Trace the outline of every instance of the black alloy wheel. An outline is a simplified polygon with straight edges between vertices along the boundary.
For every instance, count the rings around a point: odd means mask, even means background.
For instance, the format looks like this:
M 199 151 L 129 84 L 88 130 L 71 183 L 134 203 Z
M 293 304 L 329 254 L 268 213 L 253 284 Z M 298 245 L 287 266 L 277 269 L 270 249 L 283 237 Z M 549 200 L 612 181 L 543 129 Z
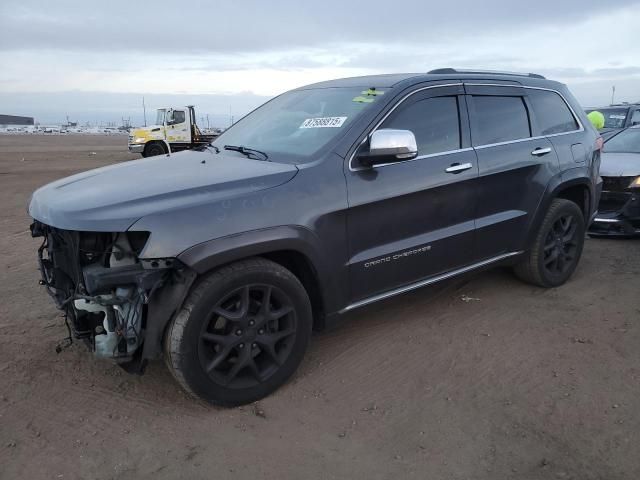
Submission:
M 514 268 L 516 275 L 525 282 L 547 288 L 559 286 L 566 282 L 570 278 L 577 266 L 584 246 L 585 228 L 584 214 L 577 204 L 567 199 L 556 198 L 551 203 L 534 238 L 529 250 L 524 253 Z
M 253 402 L 273 392 L 288 380 L 301 362 L 310 339 L 313 320 L 311 305 L 307 292 L 298 278 L 283 266 L 264 258 L 255 257 L 230 264 L 202 277 L 192 289 L 181 308 L 167 328 L 164 341 L 166 363 L 176 379 L 189 393 L 217 405 L 234 406 Z
M 267 380 L 286 360 L 294 345 L 297 325 L 295 312 L 291 300 L 282 290 L 266 284 L 252 284 L 238 288 L 223 297 L 213 308 L 207 321 L 203 323 L 198 350 L 198 355 L 202 367 L 213 381 L 229 388 L 244 388 L 254 386 Z
M 550 274 L 557 275 L 563 275 L 572 267 L 577 253 L 579 244 L 578 235 L 584 235 L 578 228 L 578 223 L 571 214 L 567 214 L 561 216 L 554 222 L 545 239 L 543 263 L 544 267 Z

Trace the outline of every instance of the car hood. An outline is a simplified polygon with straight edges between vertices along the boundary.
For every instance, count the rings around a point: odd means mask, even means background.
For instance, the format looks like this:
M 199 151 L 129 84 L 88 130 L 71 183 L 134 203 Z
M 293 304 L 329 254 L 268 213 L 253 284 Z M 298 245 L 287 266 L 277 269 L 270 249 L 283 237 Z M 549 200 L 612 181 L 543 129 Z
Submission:
M 605 146 L 605 150 L 601 156 L 600 176 L 605 177 L 632 176 L 636 176 L 640 175 L 640 154 L 634 153 L 606 153 L 606 143 Z
M 233 153 L 216 153 L 209 149 L 201 152 L 191 151 L 127 162 L 88 171 L 58 180 L 42 187 L 33 193 L 28 211 L 33 218 L 45 224 L 62 229 L 84 231 L 125 231 L 135 222 L 146 215 L 210 203 L 281 185 L 294 177 L 298 170 L 294 165 L 255 160 Z

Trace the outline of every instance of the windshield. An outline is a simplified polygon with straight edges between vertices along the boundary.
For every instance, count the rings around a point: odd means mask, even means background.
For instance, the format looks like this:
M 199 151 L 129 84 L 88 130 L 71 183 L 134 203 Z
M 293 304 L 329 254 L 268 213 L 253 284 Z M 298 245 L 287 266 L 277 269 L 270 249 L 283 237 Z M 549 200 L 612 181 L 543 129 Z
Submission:
M 619 133 L 605 142 L 604 150 L 603 151 L 607 153 L 640 153 L 640 128 L 630 128 Z
M 384 89 L 366 89 L 360 88 L 324 88 L 290 91 L 265 104 L 245 117 L 222 134 L 213 144 L 222 149 L 226 145 L 241 146 L 266 152 L 273 161 L 284 160 L 289 156 L 296 157 L 293 161 L 298 161 L 314 154 L 347 129 L 352 122 L 366 109 L 379 100 L 384 93 Z
M 155 125 L 163 125 L 164 123 L 166 109 L 158 109 L 157 112 L 157 116 L 156 120 Z
M 604 116 L 605 120 L 604 128 L 622 128 L 625 126 L 625 122 L 628 112 L 628 108 L 602 108 L 600 109 L 591 109 L 586 111 L 587 114 L 593 111 L 597 111 L 601 112 Z

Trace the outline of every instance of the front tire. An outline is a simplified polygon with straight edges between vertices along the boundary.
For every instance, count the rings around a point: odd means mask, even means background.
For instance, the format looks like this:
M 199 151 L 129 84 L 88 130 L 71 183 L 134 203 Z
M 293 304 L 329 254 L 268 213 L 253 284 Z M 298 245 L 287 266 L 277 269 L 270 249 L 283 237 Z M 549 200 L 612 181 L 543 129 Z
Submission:
M 295 275 L 280 265 L 262 258 L 254 258 L 231 264 L 210 274 L 197 284 L 168 328 L 165 338 L 165 356 L 167 364 L 177 380 L 188 392 L 213 404 L 225 406 L 233 406 L 251 403 L 271 393 L 287 381 L 297 368 L 302 359 L 311 335 L 312 311 L 307 292 Z
M 165 148 L 164 148 L 162 144 L 155 142 L 147 145 L 144 150 L 143 155 L 145 158 L 148 157 L 157 156 L 166 154 Z
M 515 266 L 514 270 L 517 276 L 525 282 L 547 288 L 563 285 L 571 276 L 577 267 L 583 248 L 585 235 L 585 227 L 584 216 L 580 208 L 574 202 L 564 199 L 554 199 L 551 204 L 537 233 L 533 244 L 520 263 Z

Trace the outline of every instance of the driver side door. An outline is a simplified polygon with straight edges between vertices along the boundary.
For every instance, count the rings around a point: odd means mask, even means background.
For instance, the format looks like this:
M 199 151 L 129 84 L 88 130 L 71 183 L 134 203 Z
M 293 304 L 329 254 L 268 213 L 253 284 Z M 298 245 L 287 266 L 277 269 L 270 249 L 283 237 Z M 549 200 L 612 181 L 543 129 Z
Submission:
M 187 115 L 185 110 L 170 110 L 167 112 L 166 127 L 167 142 L 191 142 L 189 126 L 189 123 L 187 119 Z
M 478 170 L 475 151 L 471 148 L 466 104 L 462 85 L 424 87 L 401 99 L 374 130 L 387 128 L 413 131 L 419 151 L 417 158 L 365 168 L 357 161 L 357 154 L 353 157 L 346 172 L 349 203 L 347 222 L 350 253 L 349 268 L 352 303 L 398 289 L 410 289 L 413 284 L 469 264 L 472 260 L 476 205 L 476 185 Z

